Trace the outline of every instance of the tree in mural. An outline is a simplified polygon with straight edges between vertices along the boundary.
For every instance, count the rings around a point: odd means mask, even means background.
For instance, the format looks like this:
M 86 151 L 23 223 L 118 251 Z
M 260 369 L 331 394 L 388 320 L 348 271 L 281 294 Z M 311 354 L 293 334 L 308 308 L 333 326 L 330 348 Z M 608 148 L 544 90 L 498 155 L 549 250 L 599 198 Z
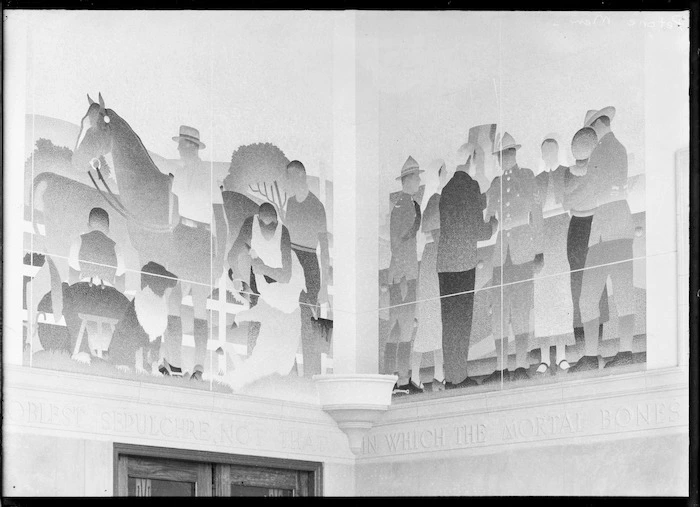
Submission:
M 256 143 L 248 145 L 242 145 L 233 152 L 228 176 L 224 180 L 224 190 L 252 195 L 257 198 L 271 203 L 275 207 L 280 219 L 284 222 L 287 195 L 284 189 L 284 174 L 289 161 L 282 150 L 272 143 Z
M 45 172 L 50 172 L 90 184 L 85 174 L 77 174 L 72 165 L 72 158 L 73 152 L 70 148 L 61 146 L 54 145 L 50 139 L 40 138 L 36 140 L 34 152 L 25 160 L 25 202 L 30 202 L 31 185 L 32 177 Z M 100 170 L 106 179 L 109 177 L 113 179 L 113 171 L 103 156 L 99 156 Z
M 74 171 L 71 161 L 73 153 L 71 149 L 67 147 L 59 146 L 54 145 L 50 139 L 40 138 L 36 140 L 34 152 L 25 160 L 25 171 L 36 174 L 47 171 L 68 176 Z M 104 176 L 113 174 L 111 169 L 102 155 L 100 157 L 100 169 Z
M 35 148 L 32 155 L 25 161 L 25 168 L 31 170 L 33 160 L 35 172 L 41 172 L 52 169 L 62 171 L 70 171 L 72 168 L 71 162 L 72 152 L 69 148 L 54 145 L 51 140 L 43 138 L 38 138 L 35 144 Z

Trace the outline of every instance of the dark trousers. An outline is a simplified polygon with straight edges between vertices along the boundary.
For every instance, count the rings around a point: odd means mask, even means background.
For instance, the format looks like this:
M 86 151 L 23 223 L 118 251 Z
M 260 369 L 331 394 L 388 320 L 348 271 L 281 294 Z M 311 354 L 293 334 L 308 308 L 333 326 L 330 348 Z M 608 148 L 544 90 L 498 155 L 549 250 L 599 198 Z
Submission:
M 293 249 L 303 269 L 307 290 L 300 293 L 301 329 L 303 364 L 304 377 L 308 377 L 321 373 L 321 342 L 324 338 L 323 328 L 313 316 L 311 305 L 317 305 L 321 284 L 321 275 L 319 262 L 316 253 Z
M 438 273 L 441 302 L 442 338 L 444 362 L 445 381 L 452 383 L 461 383 L 467 376 L 467 364 L 472 321 L 472 316 L 474 297 L 475 269 L 461 272 Z M 449 295 L 469 291 L 467 294 Z
M 573 328 L 579 328 L 582 326 L 580 309 L 580 299 L 583 280 L 583 269 L 586 264 L 591 227 L 593 216 L 585 217 L 572 216 L 569 225 L 567 237 L 567 256 L 571 271 L 570 275 L 571 279 L 571 289 L 573 308 Z M 599 301 L 600 321 L 602 323 L 608 321 L 608 307 L 607 288 L 605 288 Z

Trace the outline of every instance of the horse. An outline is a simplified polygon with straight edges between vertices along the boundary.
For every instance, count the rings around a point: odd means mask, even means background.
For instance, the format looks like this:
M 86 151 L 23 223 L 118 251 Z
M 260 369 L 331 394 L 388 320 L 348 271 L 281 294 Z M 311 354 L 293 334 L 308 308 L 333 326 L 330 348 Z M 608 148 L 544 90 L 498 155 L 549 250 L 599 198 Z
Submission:
M 99 190 L 115 211 L 126 218 L 129 239 L 139 255 L 141 266 L 152 260 L 175 274 L 180 280 L 169 301 L 169 314 L 167 336 L 171 352 L 166 359 L 169 364 L 179 366 L 183 329 L 192 328 L 195 336 L 195 362 L 202 373 L 205 361 L 208 332 L 206 301 L 213 287 L 222 276 L 227 233 L 226 218 L 220 205 L 214 205 L 214 223 L 206 229 L 194 229 L 174 220 L 177 198 L 172 192 L 173 175 L 162 173 L 151 158 L 142 141 L 126 121 L 113 110 L 105 108 L 101 93 L 97 103 L 88 96 L 89 107 L 81 122 L 80 131 L 71 162 L 76 169 L 88 171 L 95 187 L 100 189 L 92 174 L 93 160 L 111 153 L 120 196 L 114 195 L 96 167 L 97 176 L 107 191 Z M 193 321 L 188 313 L 181 314 L 182 297 L 191 292 L 194 309 Z M 180 315 L 187 316 L 188 322 L 182 322 Z M 211 226 L 216 225 L 215 234 L 211 234 Z

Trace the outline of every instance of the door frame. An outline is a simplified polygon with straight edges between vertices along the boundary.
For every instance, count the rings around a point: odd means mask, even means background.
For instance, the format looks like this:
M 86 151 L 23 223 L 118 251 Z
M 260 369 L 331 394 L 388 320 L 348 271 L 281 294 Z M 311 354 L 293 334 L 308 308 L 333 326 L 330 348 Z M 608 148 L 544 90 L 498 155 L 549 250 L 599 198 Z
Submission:
M 196 450 L 171 448 L 121 443 L 115 442 L 113 446 L 113 490 L 114 496 L 120 496 L 119 485 L 119 456 L 131 456 L 145 458 L 166 459 L 226 465 L 260 467 L 303 472 L 309 473 L 309 486 L 308 490 L 309 496 L 322 496 L 322 488 L 323 464 L 319 462 L 306 461 L 290 459 L 269 457 L 222 453 Z

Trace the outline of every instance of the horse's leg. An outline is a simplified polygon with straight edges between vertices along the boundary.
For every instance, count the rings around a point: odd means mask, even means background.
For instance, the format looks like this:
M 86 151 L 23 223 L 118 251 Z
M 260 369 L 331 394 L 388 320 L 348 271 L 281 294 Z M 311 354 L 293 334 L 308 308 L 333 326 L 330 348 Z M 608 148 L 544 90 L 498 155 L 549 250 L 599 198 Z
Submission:
M 182 289 L 182 282 L 178 282 L 172 291 L 168 299 L 168 322 L 162 345 L 162 353 L 164 360 L 168 362 L 171 366 L 177 367 L 178 369 L 182 368 L 182 349 L 183 329 L 181 317 Z
M 209 337 L 209 328 L 207 316 L 206 301 L 211 291 L 211 287 L 196 284 L 192 284 L 191 291 L 192 296 L 194 320 L 193 323 L 193 329 L 195 345 L 195 364 L 193 371 L 198 370 L 204 372 L 204 364 L 206 359 L 207 345 Z

